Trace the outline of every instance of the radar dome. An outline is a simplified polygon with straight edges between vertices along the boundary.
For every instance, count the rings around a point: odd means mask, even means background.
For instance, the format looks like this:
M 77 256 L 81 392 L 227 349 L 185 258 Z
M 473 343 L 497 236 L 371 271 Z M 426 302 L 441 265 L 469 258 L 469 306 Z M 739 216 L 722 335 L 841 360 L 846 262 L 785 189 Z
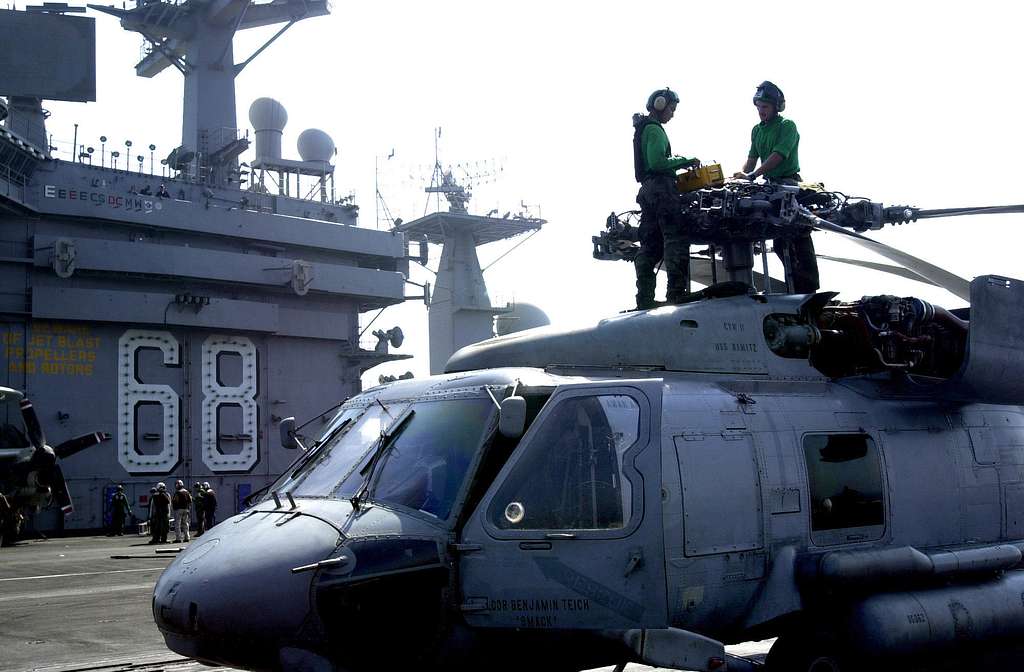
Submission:
M 249 119 L 255 131 L 271 130 L 282 131 L 287 122 L 287 113 L 283 105 L 274 99 L 267 97 L 263 97 L 254 100 L 249 109 Z
M 297 148 L 302 161 L 321 162 L 329 162 L 335 151 L 335 145 L 331 137 L 325 132 L 319 129 L 312 128 L 303 131 L 299 136 L 297 142 Z
M 497 335 L 501 336 L 525 330 L 550 325 L 550 319 L 543 310 L 533 304 L 527 303 L 516 303 L 512 311 L 496 316 L 495 330 Z

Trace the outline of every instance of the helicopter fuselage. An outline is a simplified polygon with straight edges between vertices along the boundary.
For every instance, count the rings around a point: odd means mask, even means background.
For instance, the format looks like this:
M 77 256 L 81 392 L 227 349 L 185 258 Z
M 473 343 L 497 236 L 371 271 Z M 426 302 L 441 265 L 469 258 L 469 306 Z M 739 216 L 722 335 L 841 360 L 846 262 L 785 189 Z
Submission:
M 780 344 L 771 315 L 799 315 L 807 298 L 743 296 L 626 315 L 569 335 L 538 329 L 471 346 L 452 357 L 447 374 L 375 387 L 348 401 L 324 427 L 319 439 L 250 510 L 215 526 L 170 565 L 154 589 L 154 616 L 171 649 L 206 661 L 254 669 L 367 669 L 410 664 L 447 669 L 512 669 L 527 663 L 564 671 L 632 661 L 679 669 L 720 670 L 726 643 L 777 635 L 790 642 L 809 633 L 819 645 L 864 656 L 933 655 L 998 644 L 1024 632 L 1024 573 L 1018 572 L 1024 533 L 1024 407 L 969 399 L 951 392 L 959 374 L 909 381 L 906 366 L 953 370 L 943 358 L 962 352 L 954 323 L 929 333 L 932 340 L 954 343 L 938 358 L 893 349 L 880 356 L 882 371 L 831 379 L 812 365 L 799 328 Z M 508 436 L 498 430 L 506 398 L 525 399 L 525 434 Z M 804 310 L 787 328 L 814 323 Z M 632 329 L 649 336 L 643 343 L 622 338 Z M 527 366 L 528 356 L 546 358 L 546 366 Z

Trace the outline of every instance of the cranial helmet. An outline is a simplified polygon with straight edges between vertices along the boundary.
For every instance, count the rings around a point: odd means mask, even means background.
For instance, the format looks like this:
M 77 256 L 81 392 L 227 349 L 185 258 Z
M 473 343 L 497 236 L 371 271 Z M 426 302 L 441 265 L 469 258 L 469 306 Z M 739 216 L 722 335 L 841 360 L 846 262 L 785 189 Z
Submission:
M 120 491 L 124 491 L 124 485 L 120 485 L 120 483 L 117 487 L 117 490 Z
M 166 490 L 166 485 L 162 482 L 161 482 L 157 484 L 157 490 L 162 491 Z
M 177 480 L 176 483 L 176 488 L 180 488 L 184 487 L 184 484 L 182 480 Z
M 679 96 L 667 87 L 653 92 L 648 98 L 646 106 L 646 110 L 660 112 L 666 109 L 670 104 L 674 103 L 678 104 L 680 100 Z
M 755 104 L 760 101 L 766 102 L 775 106 L 777 112 L 782 112 L 785 108 L 785 100 L 783 92 L 776 85 L 771 82 L 766 80 L 759 85 L 753 98 L 753 103 Z
M 195 482 L 193 487 L 196 489 L 198 489 L 202 487 L 202 484 L 199 482 Z
M 211 487 L 209 483 L 210 482 L 204 482 L 203 485 L 204 488 L 208 489 Z

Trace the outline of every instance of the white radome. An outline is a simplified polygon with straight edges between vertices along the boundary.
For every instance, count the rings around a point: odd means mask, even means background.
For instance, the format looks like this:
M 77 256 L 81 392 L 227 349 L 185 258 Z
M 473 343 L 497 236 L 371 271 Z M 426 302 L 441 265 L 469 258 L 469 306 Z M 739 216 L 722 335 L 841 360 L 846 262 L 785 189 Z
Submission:
M 288 118 L 287 111 L 281 103 L 269 97 L 262 97 L 253 101 L 249 109 L 249 119 L 255 131 L 272 130 L 281 131 L 287 123 Z
M 312 128 L 303 131 L 298 137 L 297 144 L 298 153 L 303 161 L 318 162 L 330 162 L 335 150 L 335 144 L 331 137 L 325 132 L 319 129 Z

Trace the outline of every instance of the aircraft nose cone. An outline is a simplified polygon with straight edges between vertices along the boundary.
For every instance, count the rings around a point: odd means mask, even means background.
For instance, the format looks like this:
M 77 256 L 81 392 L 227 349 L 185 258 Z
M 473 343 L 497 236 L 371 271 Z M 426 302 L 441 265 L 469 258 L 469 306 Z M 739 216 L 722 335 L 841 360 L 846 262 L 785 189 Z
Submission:
M 153 602 L 154 619 L 164 635 L 168 647 L 181 654 L 206 660 L 240 663 L 255 656 L 275 655 L 282 645 L 294 640 L 302 623 L 310 613 L 310 583 L 313 572 L 293 574 L 290 569 L 322 561 L 332 554 L 341 540 L 337 530 L 319 518 L 282 512 L 246 514 L 226 521 L 198 539 L 163 572 L 155 587 Z

